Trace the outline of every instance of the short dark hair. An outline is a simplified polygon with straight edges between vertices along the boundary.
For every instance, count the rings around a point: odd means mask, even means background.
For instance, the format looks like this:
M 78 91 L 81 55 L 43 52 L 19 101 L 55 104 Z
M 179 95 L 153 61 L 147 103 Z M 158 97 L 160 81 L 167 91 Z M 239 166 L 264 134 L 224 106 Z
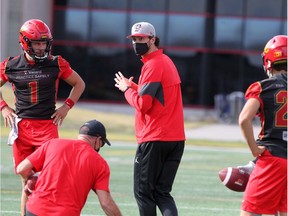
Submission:
M 160 40 L 156 35 L 155 40 L 155 45 L 158 49 L 160 45 Z
M 155 43 L 154 43 L 157 48 L 159 48 L 160 43 L 160 39 L 156 36 L 155 37 Z M 151 39 L 155 36 L 149 36 L 149 39 Z

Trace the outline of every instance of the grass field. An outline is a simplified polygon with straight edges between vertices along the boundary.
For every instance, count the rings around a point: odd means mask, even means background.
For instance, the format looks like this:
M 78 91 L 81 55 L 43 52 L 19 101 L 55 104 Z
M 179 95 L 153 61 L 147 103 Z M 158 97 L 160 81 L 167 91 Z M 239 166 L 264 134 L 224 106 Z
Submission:
M 231 149 L 219 147 L 206 147 L 186 146 L 185 152 L 178 173 L 172 193 L 177 203 L 180 216 L 214 216 L 212 215 L 230 216 L 239 215 L 241 200 L 243 193 L 239 193 L 228 190 L 221 183 L 218 177 L 218 171 L 222 168 L 228 166 L 234 166 L 245 163 L 250 159 L 250 154 L 246 151 L 242 149 Z M 138 215 L 138 210 L 133 195 L 133 160 L 135 149 L 135 145 L 124 142 L 117 142 L 113 141 L 113 146 L 101 149 L 101 153 L 107 160 L 111 169 L 111 189 L 112 195 L 122 211 L 123 215 L 132 216 Z M 19 215 L 20 182 L 18 176 L 13 174 L 11 154 L 11 147 L 2 144 L 1 153 L 1 210 L 0 215 Z M 104 215 L 98 203 L 98 200 L 92 191 L 82 212 L 82 215 Z
M 178 206 L 179 216 L 239 216 L 241 201 L 243 194 L 231 191 L 224 187 L 221 183 L 218 176 L 218 171 L 224 167 L 245 164 L 251 159 L 251 155 L 248 151 L 245 144 L 240 142 L 228 143 L 218 141 L 196 140 L 187 140 L 185 150 L 181 164 L 179 168 L 172 193 Z M 103 148 L 100 152 L 110 165 L 111 173 L 111 183 L 110 187 L 113 198 L 119 206 L 124 216 L 135 216 L 139 215 L 135 200 L 133 194 L 133 161 L 136 148 L 135 139 L 133 132 L 133 116 L 116 114 L 73 108 L 70 112 L 60 130 L 60 137 L 76 138 L 79 126 L 85 121 L 95 118 L 101 121 L 106 125 L 109 138 L 113 146 Z M 1 202 L 0 215 L 15 216 L 20 214 L 20 178 L 13 173 L 12 148 L 6 144 L 9 129 L 3 127 L 3 123 L 1 120 L 1 164 L 0 168 L 1 176 Z M 95 194 L 91 192 L 81 215 L 104 215 L 97 198 Z M 200 124 L 209 124 L 209 122 L 186 122 L 185 127 L 196 127 Z M 226 146 L 235 146 L 233 148 Z

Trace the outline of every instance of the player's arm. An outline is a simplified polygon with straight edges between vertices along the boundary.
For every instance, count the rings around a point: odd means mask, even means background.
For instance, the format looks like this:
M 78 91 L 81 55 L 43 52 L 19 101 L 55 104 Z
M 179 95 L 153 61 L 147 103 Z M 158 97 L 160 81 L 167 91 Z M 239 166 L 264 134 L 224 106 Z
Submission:
M 246 103 L 243 108 L 239 116 L 239 120 L 238 121 L 243 135 L 253 155 L 253 156 L 257 157 L 263 153 L 265 149 L 265 147 L 259 146 L 257 146 L 254 136 L 252 121 L 260 107 L 260 102 L 255 98 L 250 98 Z
M 14 110 L 10 107 L 9 106 L 3 98 L 2 93 L 2 86 L 7 82 L 1 78 L 0 79 L 0 110 L 2 114 L 4 121 L 4 123 L 5 127 L 10 126 L 8 127 L 12 127 L 12 126 L 14 122 L 14 118 L 17 117 Z
M 68 112 L 74 105 L 77 102 L 84 91 L 85 87 L 85 83 L 82 79 L 78 74 L 78 73 L 73 70 L 72 74 L 67 78 L 63 80 L 69 84 L 72 88 L 70 92 L 69 96 L 65 101 L 63 105 L 57 109 L 53 115 L 52 114 L 51 118 L 54 118 L 54 124 L 58 124 L 61 125 Z
M 72 74 L 66 79 L 64 81 L 69 84 L 72 88 L 69 95 L 69 98 L 75 103 L 77 102 L 84 91 L 85 89 L 85 83 L 81 77 L 80 77 L 78 73 L 73 70 Z
M 118 207 L 112 198 L 110 193 L 106 191 L 102 190 L 96 190 L 96 193 L 98 197 L 100 204 L 103 210 L 107 216 L 120 216 L 122 215 L 119 208 Z
M 26 179 L 34 173 L 32 169 L 33 169 L 33 166 L 31 162 L 26 158 L 27 159 L 25 159 L 18 165 L 16 170 L 19 175 L 24 179 Z

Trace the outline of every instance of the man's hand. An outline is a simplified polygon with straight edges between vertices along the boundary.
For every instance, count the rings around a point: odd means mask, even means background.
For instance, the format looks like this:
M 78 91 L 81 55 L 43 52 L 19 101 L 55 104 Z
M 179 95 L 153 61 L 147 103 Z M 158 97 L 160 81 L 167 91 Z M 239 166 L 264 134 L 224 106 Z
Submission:
M 255 157 L 261 156 L 262 153 L 266 150 L 265 146 L 258 146 L 257 144 L 256 148 L 254 148 L 252 149 L 251 147 L 251 151 L 253 155 Z
M 238 168 L 246 173 L 250 175 L 252 172 L 255 166 L 255 163 L 252 161 L 248 161 L 250 162 L 246 165 L 238 166 L 236 167 Z
M 115 85 L 120 91 L 124 92 L 129 88 L 131 87 L 131 83 L 134 78 L 135 77 L 130 77 L 128 80 L 127 78 L 123 76 L 123 75 L 119 70 L 119 72 L 115 74 L 115 78 L 114 79 L 116 83 Z
M 61 126 L 64 119 L 67 115 L 69 110 L 70 110 L 70 108 L 67 104 L 63 104 L 62 106 L 57 109 L 56 110 L 51 117 L 52 118 L 54 119 L 53 122 L 56 126 L 57 124 Z
M 10 126 L 8 127 L 12 127 L 12 126 L 14 123 L 16 117 L 18 117 L 15 113 L 15 111 L 11 108 L 9 106 L 5 106 L 2 110 L 1 113 L 2 111 L 3 120 L 4 118 L 4 123 L 5 127 Z

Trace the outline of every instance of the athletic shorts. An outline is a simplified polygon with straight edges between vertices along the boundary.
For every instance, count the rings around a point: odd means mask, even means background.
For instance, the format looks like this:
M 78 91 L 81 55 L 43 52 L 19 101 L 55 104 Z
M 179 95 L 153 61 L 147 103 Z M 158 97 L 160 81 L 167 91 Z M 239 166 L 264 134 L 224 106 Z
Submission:
M 27 156 L 34 152 L 42 143 L 53 138 L 58 138 L 58 126 L 54 124 L 52 119 L 47 120 L 31 119 L 22 119 L 18 124 L 18 138 L 14 141 L 13 145 L 13 149 L 14 169 L 16 174 L 16 169 L 20 162 L 24 160 Z
M 242 203 L 242 210 L 256 214 L 275 214 L 277 211 L 282 212 L 287 212 L 287 159 L 282 158 L 274 156 L 266 149 L 265 152 L 260 156 L 259 156 L 254 169 L 250 177 L 245 191 L 244 196 Z

